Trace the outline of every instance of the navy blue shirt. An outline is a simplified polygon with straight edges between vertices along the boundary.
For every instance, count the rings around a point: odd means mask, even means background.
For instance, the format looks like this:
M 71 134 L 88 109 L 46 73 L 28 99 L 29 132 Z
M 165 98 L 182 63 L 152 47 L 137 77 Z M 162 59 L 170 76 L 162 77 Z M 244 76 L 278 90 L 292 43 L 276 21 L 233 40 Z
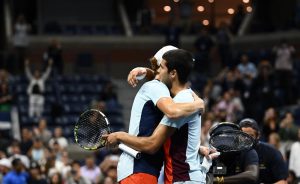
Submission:
M 287 166 L 282 157 L 281 153 L 277 150 L 271 145 L 267 143 L 263 142 L 259 142 L 255 148 L 259 158 L 259 182 L 257 183 L 274 183 L 280 180 L 285 180 L 288 176 L 288 170 Z

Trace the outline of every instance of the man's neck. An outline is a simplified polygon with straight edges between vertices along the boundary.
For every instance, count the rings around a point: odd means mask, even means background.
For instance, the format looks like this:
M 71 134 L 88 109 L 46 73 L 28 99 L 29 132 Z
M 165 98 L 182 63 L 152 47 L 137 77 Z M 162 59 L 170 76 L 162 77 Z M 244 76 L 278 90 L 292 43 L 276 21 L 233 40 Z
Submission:
M 170 90 L 171 93 L 173 97 L 175 96 L 181 91 L 188 88 L 186 86 L 185 84 L 181 84 L 177 81 L 178 82 L 173 82 L 172 87 Z

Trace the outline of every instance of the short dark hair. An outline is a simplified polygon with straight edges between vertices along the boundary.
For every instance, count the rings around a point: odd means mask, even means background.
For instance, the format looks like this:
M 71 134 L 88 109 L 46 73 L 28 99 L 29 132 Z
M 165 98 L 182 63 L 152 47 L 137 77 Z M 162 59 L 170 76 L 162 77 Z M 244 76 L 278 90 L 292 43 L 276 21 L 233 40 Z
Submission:
M 191 53 L 185 50 L 181 49 L 177 49 L 175 50 L 171 50 L 167 52 L 163 55 L 163 59 L 166 60 L 166 65 L 167 67 L 169 72 L 173 70 L 176 70 L 178 75 L 179 82 L 182 84 L 185 84 L 188 80 L 188 78 L 190 74 L 192 71 L 194 65 L 194 61 L 193 57 Z
M 20 163 L 22 163 L 20 159 L 18 158 L 16 158 L 12 160 L 12 166 L 15 167 Z
M 260 131 L 260 129 L 257 123 L 254 119 L 250 118 L 244 118 L 246 119 L 242 119 L 239 123 L 240 128 L 244 128 L 243 127 L 247 128 L 249 127 L 253 129 L 259 133 Z

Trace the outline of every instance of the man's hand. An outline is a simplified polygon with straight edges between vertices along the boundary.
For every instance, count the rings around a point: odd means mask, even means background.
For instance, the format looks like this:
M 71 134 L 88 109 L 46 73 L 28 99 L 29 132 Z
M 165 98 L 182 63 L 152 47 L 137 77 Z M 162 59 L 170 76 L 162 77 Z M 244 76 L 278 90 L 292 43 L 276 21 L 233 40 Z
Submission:
M 199 150 L 199 154 L 200 154 L 206 157 L 210 154 L 210 148 L 209 147 L 201 146 L 200 146 Z
M 192 92 L 192 95 L 195 101 L 193 102 L 195 103 L 197 108 L 199 109 L 201 113 L 203 113 L 205 108 L 205 104 L 203 100 L 202 99 L 198 97 L 196 93 Z
M 122 132 L 115 132 L 113 133 L 107 134 L 102 136 L 103 139 L 106 140 L 106 146 L 109 147 L 114 147 L 118 144 L 119 140 L 118 139 L 118 135 Z
M 200 154 L 207 158 L 208 159 L 212 160 L 216 158 L 220 155 L 220 152 L 217 152 L 217 150 L 209 148 L 209 147 L 204 146 L 200 146 L 199 150 L 199 154 Z
M 128 79 L 127 79 L 129 84 L 133 87 L 136 87 L 138 83 L 138 77 L 144 76 L 148 73 L 147 72 L 146 68 L 141 67 L 137 67 L 130 71 L 129 76 L 128 74 Z

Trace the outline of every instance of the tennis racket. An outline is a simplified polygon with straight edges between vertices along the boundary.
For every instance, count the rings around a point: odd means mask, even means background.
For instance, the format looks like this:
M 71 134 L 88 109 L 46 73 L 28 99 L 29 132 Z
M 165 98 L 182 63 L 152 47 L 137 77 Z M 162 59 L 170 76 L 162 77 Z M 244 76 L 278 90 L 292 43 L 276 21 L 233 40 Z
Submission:
M 239 130 L 222 130 L 212 134 L 209 140 L 209 145 L 214 148 L 218 151 L 222 153 L 227 152 L 238 152 L 252 149 L 254 147 L 255 143 L 254 138 L 246 133 L 243 132 Z
M 109 122 L 105 114 L 98 110 L 94 109 L 89 109 L 81 114 L 78 120 L 75 125 L 74 130 L 74 134 L 75 142 L 82 148 L 86 150 L 96 150 L 105 147 L 106 143 L 106 140 L 102 139 L 103 135 L 111 133 L 110 126 Z M 120 149 L 133 157 L 138 159 L 141 157 L 141 153 L 121 143 L 121 144 L 118 145 L 119 149 Z

